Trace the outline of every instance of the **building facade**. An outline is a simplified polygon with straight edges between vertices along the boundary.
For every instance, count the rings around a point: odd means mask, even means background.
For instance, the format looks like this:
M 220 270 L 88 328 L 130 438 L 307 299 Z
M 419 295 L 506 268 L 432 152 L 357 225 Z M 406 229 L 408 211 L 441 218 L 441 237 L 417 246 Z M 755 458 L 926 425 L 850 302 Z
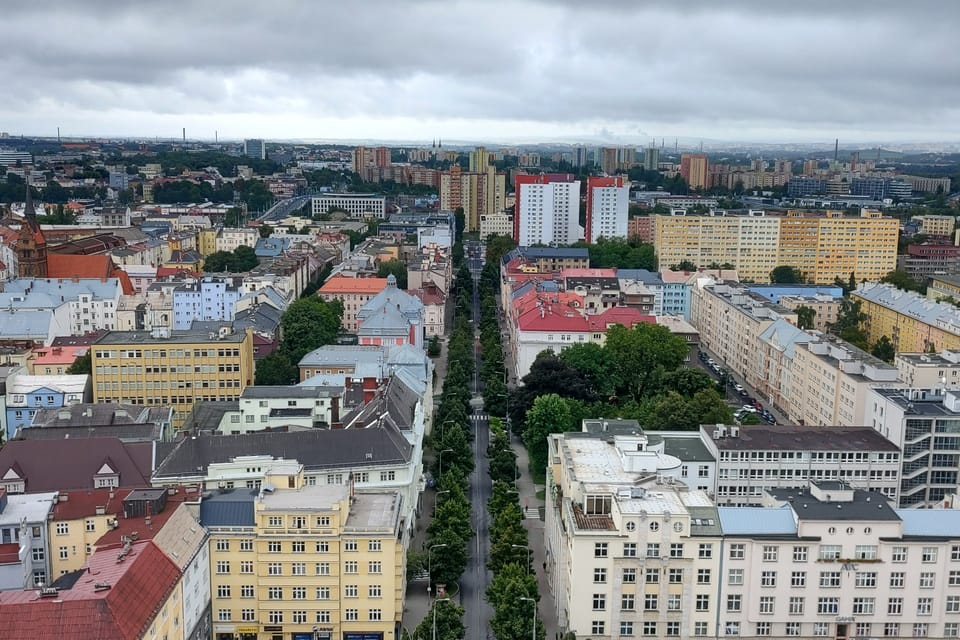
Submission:
M 956 306 L 943 302 L 933 302 L 916 293 L 898 289 L 892 285 L 881 283 L 864 283 L 850 294 L 852 299 L 861 303 L 861 310 L 866 316 L 864 326 L 869 342 L 874 343 L 884 336 L 888 337 L 897 352 L 924 352 L 960 349 L 960 311 Z
M 624 184 L 623 176 L 611 177 L 590 176 L 587 181 L 586 224 L 585 235 L 587 242 L 595 242 L 600 238 L 627 238 L 629 187 Z
M 570 174 L 517 175 L 515 180 L 516 200 L 514 215 L 514 239 L 522 248 L 540 244 L 549 245 L 566 245 L 574 243 L 580 239 L 579 221 L 580 183 Z
M 313 216 L 325 215 L 333 211 L 342 211 L 354 218 L 366 218 L 371 217 L 381 219 L 385 217 L 386 198 L 370 194 L 348 193 L 326 193 L 312 197 L 311 211 Z

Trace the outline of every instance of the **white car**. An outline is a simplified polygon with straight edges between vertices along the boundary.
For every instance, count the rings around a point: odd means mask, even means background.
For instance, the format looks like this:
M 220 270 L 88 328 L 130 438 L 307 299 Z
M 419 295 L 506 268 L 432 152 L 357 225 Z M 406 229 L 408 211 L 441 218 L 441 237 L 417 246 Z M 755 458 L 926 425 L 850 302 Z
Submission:
M 741 409 L 743 411 L 751 413 L 758 413 L 757 409 L 754 407 L 750 405 L 743 405 Z

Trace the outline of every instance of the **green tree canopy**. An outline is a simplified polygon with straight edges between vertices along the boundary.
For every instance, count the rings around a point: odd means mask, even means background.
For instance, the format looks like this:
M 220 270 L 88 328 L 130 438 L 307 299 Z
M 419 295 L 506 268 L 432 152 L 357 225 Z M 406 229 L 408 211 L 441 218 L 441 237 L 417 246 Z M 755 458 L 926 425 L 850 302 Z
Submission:
M 66 370 L 65 373 L 69 375 L 87 375 L 92 374 L 92 357 L 91 352 L 89 349 L 86 353 L 76 358 L 69 366 Z
M 866 333 L 862 328 L 868 317 L 862 310 L 862 301 L 844 298 L 841 303 L 837 319 L 830 327 L 831 331 L 842 339 L 866 351 L 869 347 Z
M 295 366 L 309 351 L 334 342 L 340 329 L 344 306 L 338 301 L 326 302 L 317 297 L 298 299 L 290 305 L 281 320 L 282 335 L 281 350 Z
M 557 394 L 553 393 L 536 398 L 531 409 L 527 412 L 525 430 L 523 434 L 523 439 L 529 454 L 531 473 L 537 478 L 542 477 L 546 470 L 548 449 L 547 436 L 552 433 L 557 433 L 574 430 L 580 425 L 573 425 L 570 410 L 565 400 Z
M 770 274 L 770 280 L 772 283 L 787 284 L 798 284 L 804 281 L 803 275 L 795 267 L 788 265 L 782 265 L 774 268 Z
M 873 347 L 871 351 L 872 355 L 886 362 L 891 363 L 895 360 L 895 349 L 889 338 L 885 335 L 882 335 Z
M 377 277 L 385 278 L 389 275 L 393 275 L 397 281 L 397 287 L 406 291 L 408 284 L 408 272 L 406 264 L 399 260 L 395 259 L 391 259 L 380 264 L 378 270 Z
M 641 323 L 630 329 L 618 324 L 608 329 L 606 342 L 604 348 L 609 354 L 612 364 L 612 371 L 619 381 L 621 386 L 619 393 L 639 401 L 659 387 L 662 375 L 667 371 L 673 371 L 683 363 L 690 351 L 685 339 L 673 334 L 666 326 L 650 323 Z
M 795 310 L 798 318 L 798 328 L 807 330 L 815 328 L 815 324 L 816 310 L 811 307 L 804 305 L 798 305 Z

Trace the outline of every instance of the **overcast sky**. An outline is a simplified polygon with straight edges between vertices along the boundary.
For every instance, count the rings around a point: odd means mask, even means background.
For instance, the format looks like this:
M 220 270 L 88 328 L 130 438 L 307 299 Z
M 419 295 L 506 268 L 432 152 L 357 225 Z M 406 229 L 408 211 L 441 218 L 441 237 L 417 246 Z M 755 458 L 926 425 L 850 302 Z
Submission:
M 189 138 L 238 137 L 411 140 L 560 141 L 581 138 L 638 143 L 656 137 L 751 141 L 960 141 L 960 2 L 953 0 L 763 0 L 564 0 L 517 2 L 506 0 L 373 0 L 331 1 L 163 0 L 159 2 L 50 0 L 4 3 L 2 14 L 4 41 L 0 54 L 0 131 L 30 135 L 99 135 L 179 137 L 183 126 Z

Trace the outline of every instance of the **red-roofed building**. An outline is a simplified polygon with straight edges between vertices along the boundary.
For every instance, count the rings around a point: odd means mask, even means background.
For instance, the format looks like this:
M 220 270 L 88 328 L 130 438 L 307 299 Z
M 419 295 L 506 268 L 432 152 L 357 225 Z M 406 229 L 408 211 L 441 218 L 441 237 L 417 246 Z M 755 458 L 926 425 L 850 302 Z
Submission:
M 35 347 L 28 363 L 29 373 L 35 375 L 45 375 L 64 374 L 69 367 L 75 360 L 88 352 L 90 346 L 51 346 L 49 347 Z
M 357 314 L 366 303 L 386 288 L 387 284 L 387 278 L 355 278 L 340 276 L 335 276 L 328 279 L 318 291 L 318 296 L 325 301 L 339 300 L 343 303 L 344 311 L 342 321 L 342 326 L 345 331 L 355 333 L 358 328 Z
M 133 295 L 135 290 L 127 273 L 115 265 L 109 255 L 71 255 L 49 253 L 47 257 L 46 278 L 119 278 L 124 295 Z
M 420 289 L 408 289 L 407 293 L 418 298 L 423 303 L 424 313 L 424 325 L 425 335 L 429 337 L 436 335 L 442 337 L 445 333 L 445 324 L 446 294 L 434 283 L 428 282 Z
M 73 640 L 133 640 L 143 638 L 183 638 L 181 571 L 152 541 L 139 541 L 119 550 L 115 549 L 100 551 L 91 556 L 85 571 L 65 575 L 54 584 L 59 586 L 38 590 L 0 592 L 0 640 L 22 640 L 30 638 L 67 638 Z
M 81 569 L 94 550 L 94 546 L 98 539 L 110 530 L 110 522 L 118 519 L 117 515 L 122 513 L 123 499 L 130 493 L 130 489 L 92 489 L 85 491 L 60 492 L 55 501 L 50 522 L 48 535 L 50 540 L 57 539 L 57 546 L 64 546 L 75 551 L 64 556 L 57 553 L 50 553 L 51 575 L 55 577 Z

